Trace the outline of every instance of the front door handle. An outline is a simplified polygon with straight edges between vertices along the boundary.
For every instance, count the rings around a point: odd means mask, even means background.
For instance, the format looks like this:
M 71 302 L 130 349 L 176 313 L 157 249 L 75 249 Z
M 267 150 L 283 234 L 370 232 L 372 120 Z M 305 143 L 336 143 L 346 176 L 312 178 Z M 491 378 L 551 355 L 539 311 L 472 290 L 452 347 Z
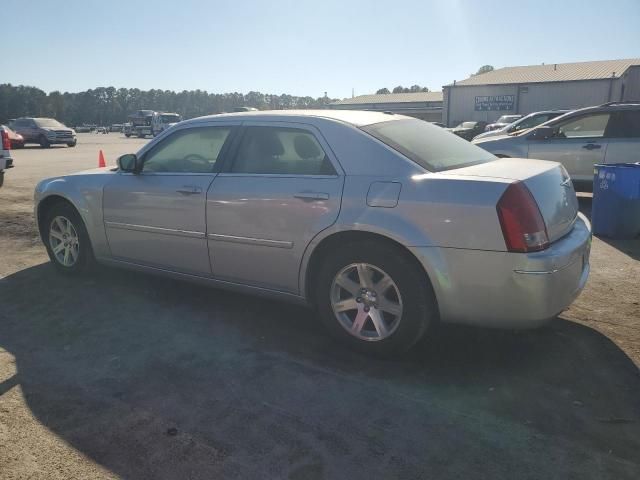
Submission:
M 181 188 L 175 191 L 178 193 L 185 195 L 191 195 L 198 194 L 202 193 L 202 188 L 197 186 L 191 185 L 186 185 Z
M 582 148 L 589 150 L 600 149 L 601 147 L 601 145 L 592 143 L 588 143 L 588 144 L 582 146 Z
M 301 192 L 294 194 L 294 198 L 296 198 L 307 201 L 311 201 L 328 200 L 330 194 L 322 192 Z

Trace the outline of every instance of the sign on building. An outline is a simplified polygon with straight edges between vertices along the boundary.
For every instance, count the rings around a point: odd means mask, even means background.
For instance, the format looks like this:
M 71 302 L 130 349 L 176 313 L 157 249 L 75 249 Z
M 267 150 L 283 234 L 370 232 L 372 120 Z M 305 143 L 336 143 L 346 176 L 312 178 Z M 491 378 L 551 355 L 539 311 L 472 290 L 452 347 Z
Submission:
M 514 109 L 515 95 L 496 95 L 492 96 L 475 96 L 475 111 L 510 111 Z

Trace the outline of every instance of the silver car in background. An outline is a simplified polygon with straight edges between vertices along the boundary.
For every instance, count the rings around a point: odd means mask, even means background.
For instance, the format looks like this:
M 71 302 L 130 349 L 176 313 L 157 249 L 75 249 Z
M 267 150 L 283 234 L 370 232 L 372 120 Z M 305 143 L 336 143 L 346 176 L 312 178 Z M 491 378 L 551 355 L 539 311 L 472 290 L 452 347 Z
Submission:
M 577 188 L 586 191 L 592 191 L 594 165 L 601 163 L 632 163 L 640 161 L 640 103 L 629 102 L 623 103 L 614 102 L 603 105 L 579 109 L 549 121 L 535 128 L 500 137 L 477 139 L 472 140 L 474 144 L 500 157 L 516 157 L 558 161 L 565 167 Z
M 35 195 L 36 214 L 41 236 L 53 264 L 64 273 L 78 273 L 95 261 L 313 305 L 327 328 L 340 339 L 367 353 L 391 354 L 411 347 L 436 321 L 511 328 L 534 327 L 552 319 L 575 299 L 585 284 L 589 272 L 590 224 L 579 212 L 575 194 L 563 167 L 558 163 L 498 158 L 430 123 L 399 115 L 371 112 L 323 110 L 258 112 L 217 115 L 182 122 L 144 146 L 138 153 L 120 156 L 118 169 L 100 169 L 44 180 L 37 185 Z
M 552 119 L 568 113 L 570 110 L 555 110 L 549 111 L 534 112 L 519 119 L 498 129 L 491 130 L 480 134 L 472 139 L 475 140 L 506 135 L 535 127 Z

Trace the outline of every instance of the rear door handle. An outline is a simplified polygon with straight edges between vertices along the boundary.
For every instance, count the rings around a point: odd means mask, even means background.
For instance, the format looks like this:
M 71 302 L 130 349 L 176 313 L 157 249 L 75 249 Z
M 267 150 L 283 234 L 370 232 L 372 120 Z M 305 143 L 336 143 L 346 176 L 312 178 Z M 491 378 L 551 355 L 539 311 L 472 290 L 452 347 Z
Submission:
M 582 148 L 589 150 L 600 149 L 601 147 L 601 145 L 592 143 L 588 143 L 588 144 L 582 146 Z
M 175 191 L 178 193 L 185 195 L 191 195 L 198 194 L 202 193 L 202 188 L 197 186 L 191 185 L 186 185 L 181 188 Z
M 294 193 L 294 198 L 302 199 L 306 201 L 329 200 L 329 194 L 322 192 L 300 192 L 295 194 Z

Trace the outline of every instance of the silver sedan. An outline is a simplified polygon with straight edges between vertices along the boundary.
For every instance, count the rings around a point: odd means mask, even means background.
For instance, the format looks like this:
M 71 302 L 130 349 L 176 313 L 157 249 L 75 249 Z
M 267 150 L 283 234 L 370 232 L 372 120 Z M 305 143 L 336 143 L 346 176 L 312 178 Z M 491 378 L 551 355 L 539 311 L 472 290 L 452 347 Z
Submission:
M 524 159 L 501 159 L 427 122 L 385 112 L 323 111 L 247 112 L 204 117 L 178 123 L 137 152 L 119 157 L 117 169 L 105 168 L 44 180 L 35 189 L 36 215 L 42 239 L 53 263 L 62 273 L 84 272 L 93 261 L 309 304 L 334 336 L 365 352 L 389 354 L 408 349 L 437 321 L 509 328 L 534 327 L 553 318 L 573 301 L 584 286 L 589 272 L 590 224 L 579 212 L 575 193 L 563 167 L 559 163 Z

